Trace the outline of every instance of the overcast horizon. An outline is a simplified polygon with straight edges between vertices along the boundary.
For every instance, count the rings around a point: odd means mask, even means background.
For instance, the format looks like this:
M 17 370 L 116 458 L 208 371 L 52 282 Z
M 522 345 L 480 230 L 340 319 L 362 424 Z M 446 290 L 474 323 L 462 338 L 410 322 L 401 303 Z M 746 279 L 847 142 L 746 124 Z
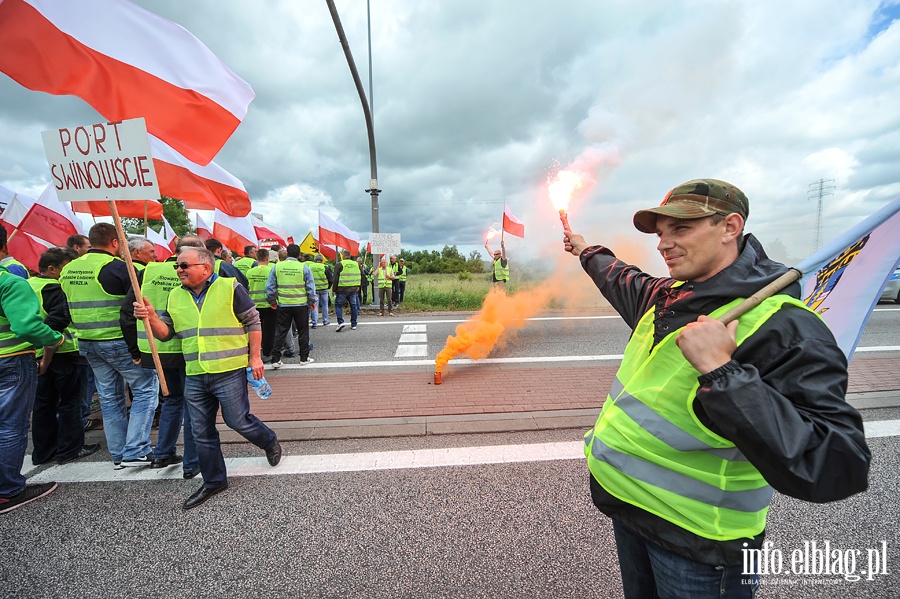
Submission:
M 482 249 L 488 227 L 498 227 L 505 201 L 525 225 L 526 239 L 506 236 L 510 258 L 520 263 L 561 254 L 561 225 L 547 197 L 547 176 L 573 164 L 593 181 L 577 192 L 570 209 L 571 228 L 657 275 L 666 270 L 655 252 L 655 237 L 638 233 L 630 223 L 634 211 L 659 204 L 669 188 L 700 176 L 723 179 L 740 187 L 751 199 L 748 226 L 776 260 L 798 261 L 815 250 L 817 199 L 808 199 L 809 185 L 823 178 L 835 187 L 824 199 L 821 232 L 823 245 L 900 195 L 900 0 L 804 1 L 791 3 L 696 0 L 638 4 L 624 1 L 442 2 L 371 0 L 373 80 L 381 233 L 400 233 L 404 248 L 414 251 L 456 245 L 464 255 Z M 135 3 L 188 29 L 256 90 L 244 122 L 214 160 L 245 183 L 256 213 L 300 239 L 316 227 L 319 208 L 366 239 L 372 227 L 368 143 L 361 104 L 325 2 L 236 2 L 141 0 Z M 81 99 L 28 91 L 0 73 L 0 185 L 36 198 L 50 179 L 39 133 L 54 128 L 103 120 Z M 365 0 L 335 1 L 367 94 L 369 89 Z

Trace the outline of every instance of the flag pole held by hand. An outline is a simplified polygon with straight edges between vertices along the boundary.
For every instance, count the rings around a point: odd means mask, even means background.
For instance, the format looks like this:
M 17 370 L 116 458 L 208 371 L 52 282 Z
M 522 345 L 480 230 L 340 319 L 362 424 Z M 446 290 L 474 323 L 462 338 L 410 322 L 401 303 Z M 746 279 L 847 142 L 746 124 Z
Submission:
M 790 267 L 788 271 L 772 282 L 756 292 L 739 304 L 718 318 L 723 324 L 727 324 L 745 314 L 764 300 L 774 295 L 795 281 L 799 280 L 802 275 L 801 271 L 796 268 Z

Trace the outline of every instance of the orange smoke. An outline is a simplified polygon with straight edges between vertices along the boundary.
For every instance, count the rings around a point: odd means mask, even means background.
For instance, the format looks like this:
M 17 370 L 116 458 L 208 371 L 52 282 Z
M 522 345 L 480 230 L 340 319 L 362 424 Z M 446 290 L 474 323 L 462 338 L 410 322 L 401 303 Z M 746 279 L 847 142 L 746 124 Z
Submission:
M 482 309 L 465 322 L 458 325 L 454 335 L 449 336 L 445 345 L 436 358 L 435 371 L 440 373 L 450 360 L 460 355 L 476 360 L 486 358 L 496 346 L 504 342 L 519 329 L 525 326 L 526 320 L 546 308 L 553 296 L 554 285 L 542 285 L 536 288 L 520 291 L 513 295 L 507 295 L 503 288 L 495 287 L 490 290 L 485 299 Z

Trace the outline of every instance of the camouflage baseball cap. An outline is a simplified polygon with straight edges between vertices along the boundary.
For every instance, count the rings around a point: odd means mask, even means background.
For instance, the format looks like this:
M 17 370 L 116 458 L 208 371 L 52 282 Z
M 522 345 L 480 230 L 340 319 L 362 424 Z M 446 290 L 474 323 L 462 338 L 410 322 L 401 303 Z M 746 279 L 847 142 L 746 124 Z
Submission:
M 663 215 L 681 219 L 697 219 L 719 214 L 725 215 L 733 213 L 739 214 L 746 220 L 749 214 L 749 202 L 745 194 L 732 184 L 717 179 L 695 179 L 677 186 L 669 192 L 659 207 L 637 211 L 633 218 L 633 224 L 640 231 L 646 233 L 656 233 L 656 216 Z

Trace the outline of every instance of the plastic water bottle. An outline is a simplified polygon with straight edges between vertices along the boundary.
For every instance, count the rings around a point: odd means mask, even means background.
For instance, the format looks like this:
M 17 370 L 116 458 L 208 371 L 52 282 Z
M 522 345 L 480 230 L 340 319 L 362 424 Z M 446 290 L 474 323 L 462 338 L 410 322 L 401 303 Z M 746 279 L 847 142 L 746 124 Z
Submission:
M 268 383 L 264 377 L 258 380 L 254 379 L 252 368 L 249 367 L 246 369 L 247 373 L 247 381 L 260 399 L 267 399 L 271 396 L 272 392 L 271 386 Z

